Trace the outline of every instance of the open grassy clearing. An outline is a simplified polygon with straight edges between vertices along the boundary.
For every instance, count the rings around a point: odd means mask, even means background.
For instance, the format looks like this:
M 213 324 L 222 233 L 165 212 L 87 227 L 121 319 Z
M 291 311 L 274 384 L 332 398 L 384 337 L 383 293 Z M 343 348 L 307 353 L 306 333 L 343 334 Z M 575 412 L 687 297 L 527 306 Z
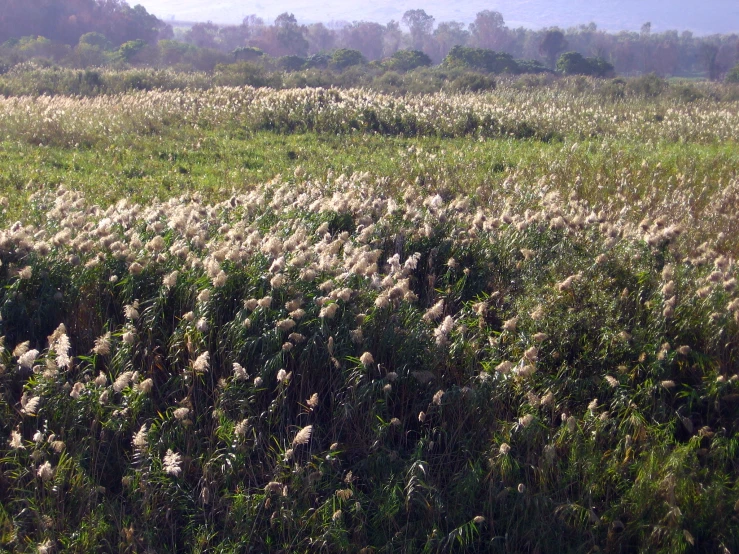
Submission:
M 734 137 L 737 105 L 723 102 L 685 106 L 635 101 L 599 107 L 597 97 L 504 92 L 500 97 L 418 97 L 406 101 L 337 91 L 312 117 L 313 131 L 302 128 L 313 92 L 257 93 L 259 105 L 238 103 L 239 91 L 231 89 L 168 95 L 161 106 L 140 93 L 116 98 L 126 116 L 106 114 L 106 99 L 7 99 L 1 108 L 0 186 L 7 199 L 0 236 L 1 279 L 0 462 L 0 546 L 20 552 L 44 548 L 68 551 L 325 552 L 706 552 L 739 550 L 739 304 L 736 263 L 739 154 Z M 518 102 L 517 114 L 502 113 Z

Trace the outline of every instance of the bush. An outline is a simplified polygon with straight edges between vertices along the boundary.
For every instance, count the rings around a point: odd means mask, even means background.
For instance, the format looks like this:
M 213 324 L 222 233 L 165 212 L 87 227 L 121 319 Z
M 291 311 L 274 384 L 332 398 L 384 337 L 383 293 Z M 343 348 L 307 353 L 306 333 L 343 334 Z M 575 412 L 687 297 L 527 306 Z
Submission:
M 459 92 L 480 92 L 492 90 L 496 89 L 496 81 L 492 78 L 488 76 L 475 73 L 465 73 L 453 81 L 451 86 L 452 90 Z
M 651 73 L 630 80 L 627 85 L 627 91 L 636 96 L 651 98 L 659 96 L 665 92 L 669 87 L 668 82 L 655 74 Z
M 734 68 L 730 70 L 727 74 L 725 79 L 727 83 L 739 83 L 739 62 L 738 64 L 734 66 Z
M 443 65 L 450 68 L 465 68 L 487 73 L 511 73 L 515 74 L 520 72 L 519 66 L 510 54 L 485 49 L 465 47 L 457 45 L 453 47 L 444 60 Z
M 557 70 L 566 75 L 581 75 L 599 77 L 605 77 L 613 73 L 614 69 L 612 65 L 601 58 L 586 58 L 577 52 L 568 52 L 561 55 L 557 63 Z
M 409 71 L 421 67 L 427 67 L 431 65 L 432 61 L 430 57 L 422 51 L 414 50 L 399 50 L 390 58 L 384 62 L 386 68 L 396 71 Z
M 299 71 L 304 68 L 306 59 L 299 56 L 293 55 L 289 55 L 281 57 L 277 60 L 277 64 L 280 69 L 290 72 Z
M 350 49 L 337 49 L 332 55 L 330 65 L 333 69 L 342 70 L 354 66 L 362 65 L 366 63 L 364 56 L 359 51 Z

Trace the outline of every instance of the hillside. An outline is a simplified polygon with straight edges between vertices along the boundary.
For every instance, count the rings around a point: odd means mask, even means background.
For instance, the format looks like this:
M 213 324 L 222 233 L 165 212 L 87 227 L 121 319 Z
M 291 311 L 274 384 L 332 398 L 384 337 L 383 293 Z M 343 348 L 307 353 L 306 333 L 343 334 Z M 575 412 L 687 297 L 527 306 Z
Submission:
M 691 0 L 653 0 L 649 2 L 638 0 L 591 1 L 583 0 L 516 0 L 508 1 L 472 0 L 462 5 L 435 0 L 424 2 L 406 0 L 394 1 L 386 0 L 370 3 L 349 3 L 338 0 L 327 0 L 321 4 L 321 9 L 317 11 L 315 3 L 307 0 L 288 0 L 278 3 L 257 2 L 246 4 L 233 0 L 210 2 L 202 0 L 141 0 L 141 4 L 161 18 L 194 21 L 211 21 L 223 23 L 239 22 L 244 16 L 254 13 L 269 20 L 284 12 L 293 12 L 302 22 L 371 20 L 385 23 L 392 19 L 399 20 L 405 11 L 422 7 L 438 21 L 454 20 L 470 23 L 477 12 L 487 9 L 500 11 L 510 27 L 540 28 L 554 25 L 566 27 L 594 21 L 601 28 L 613 31 L 622 30 L 638 30 L 645 21 L 652 21 L 654 32 L 669 29 L 690 30 L 699 34 L 739 32 L 739 4 L 732 0 L 708 0 L 699 3 Z

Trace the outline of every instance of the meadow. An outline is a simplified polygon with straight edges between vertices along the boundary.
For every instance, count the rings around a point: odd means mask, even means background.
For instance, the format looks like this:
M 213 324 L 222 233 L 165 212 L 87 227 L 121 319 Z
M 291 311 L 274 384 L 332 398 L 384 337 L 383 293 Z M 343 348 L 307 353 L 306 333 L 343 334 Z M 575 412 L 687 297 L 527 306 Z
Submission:
M 630 83 L 577 78 L 546 83 L 502 82 L 489 93 L 390 94 L 368 89 L 273 89 L 238 86 L 189 86 L 183 76 L 177 86 L 110 93 L 0 96 L 0 510 L 0 548 L 20 552 L 739 552 L 739 300 L 736 259 L 739 254 L 739 104 L 735 85 L 674 84 L 657 94 L 643 94 Z M 3 89 L 23 90 L 22 78 Z

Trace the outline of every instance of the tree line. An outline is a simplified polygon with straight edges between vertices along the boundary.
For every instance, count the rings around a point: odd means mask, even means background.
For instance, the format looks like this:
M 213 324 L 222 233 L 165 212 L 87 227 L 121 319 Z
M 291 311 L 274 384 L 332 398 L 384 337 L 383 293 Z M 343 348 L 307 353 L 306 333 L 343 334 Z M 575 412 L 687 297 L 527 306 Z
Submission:
M 282 13 L 271 24 L 252 14 L 237 25 L 219 25 L 209 22 L 173 29 L 140 6 L 132 7 L 122 0 L 0 0 L 0 43 L 6 64 L 33 58 L 46 58 L 55 62 L 80 67 L 101 66 L 117 61 L 135 64 L 212 70 L 217 64 L 269 59 L 278 60 L 277 67 L 288 71 L 329 67 L 334 69 L 383 60 L 386 68 L 406 71 L 420 66 L 457 63 L 479 72 L 508 73 L 555 71 L 603 76 L 614 74 L 629 75 L 652 73 L 662 76 L 700 76 L 715 80 L 733 76 L 739 59 L 739 38 L 736 34 L 696 37 L 689 31 L 652 32 L 651 23 L 645 23 L 639 32 L 610 33 L 598 29 L 594 23 L 566 29 L 553 28 L 538 30 L 508 27 L 501 13 L 489 10 L 480 11 L 469 25 L 454 21 L 438 21 L 422 9 L 407 10 L 401 19 L 383 24 L 367 21 L 302 24 L 290 13 Z

